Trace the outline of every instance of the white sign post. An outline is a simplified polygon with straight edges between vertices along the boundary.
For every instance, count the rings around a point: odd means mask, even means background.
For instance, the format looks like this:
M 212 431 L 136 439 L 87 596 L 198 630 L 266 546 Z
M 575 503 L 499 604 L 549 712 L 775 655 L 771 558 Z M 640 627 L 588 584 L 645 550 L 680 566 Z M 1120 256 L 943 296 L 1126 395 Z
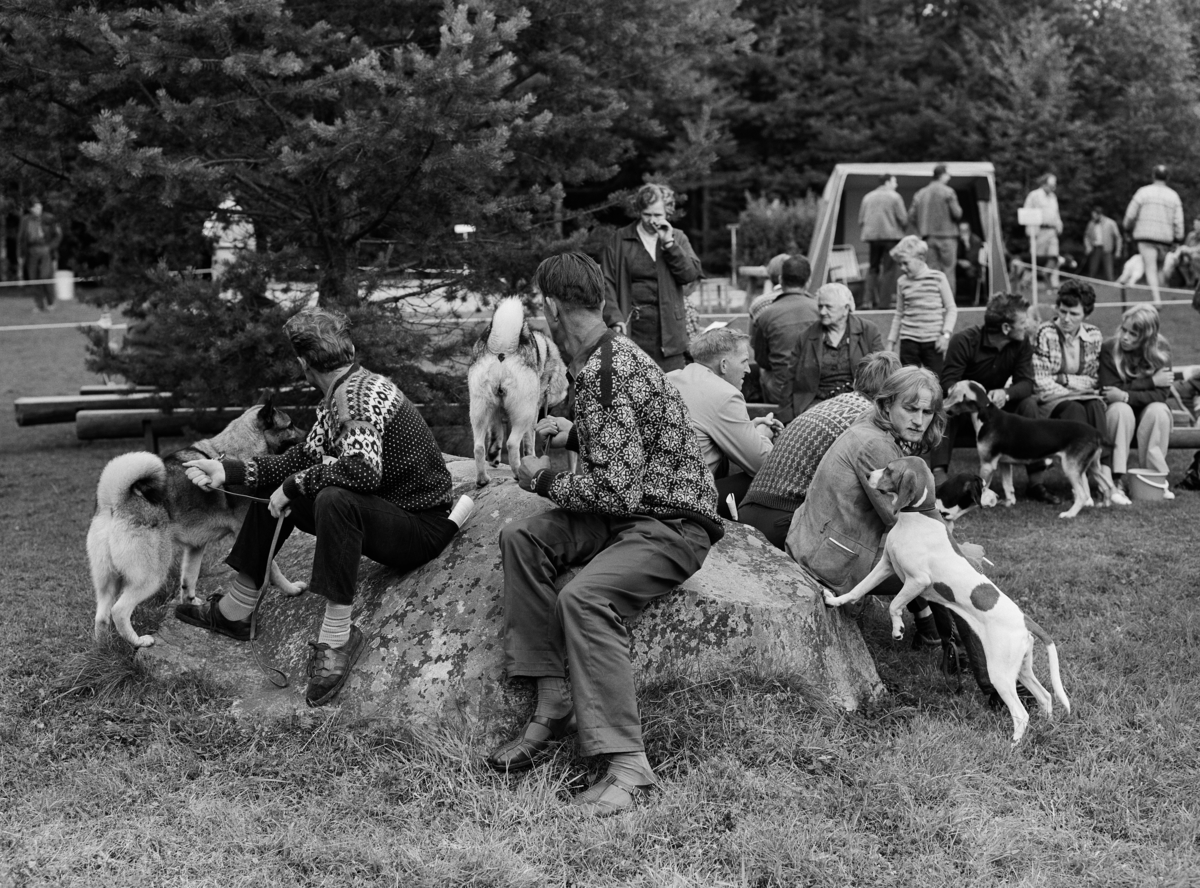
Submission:
M 1018 223 L 1026 228 L 1029 233 L 1032 273 L 1032 286 L 1031 303 L 1035 308 L 1038 303 L 1038 284 L 1036 258 L 1037 254 L 1037 246 L 1036 242 L 1037 232 L 1042 223 L 1042 211 L 1037 208 L 1019 208 L 1018 213 Z

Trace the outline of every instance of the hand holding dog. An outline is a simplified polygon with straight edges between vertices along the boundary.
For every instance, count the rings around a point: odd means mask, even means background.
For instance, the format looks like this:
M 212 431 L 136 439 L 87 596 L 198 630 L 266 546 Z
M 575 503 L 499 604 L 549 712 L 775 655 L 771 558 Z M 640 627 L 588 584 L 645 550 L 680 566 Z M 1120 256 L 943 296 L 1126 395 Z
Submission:
M 533 479 L 540 470 L 549 469 L 549 460 L 545 457 L 524 456 L 521 461 L 517 473 L 517 481 L 520 488 L 529 491 L 534 492 Z
M 222 463 L 218 460 L 210 459 L 197 459 L 184 462 L 187 477 L 197 486 L 204 490 L 212 490 L 224 487 L 226 477 Z
M 547 439 L 547 447 L 565 448 L 573 424 L 570 420 L 560 417 L 547 415 L 537 422 L 535 429 L 536 434 Z

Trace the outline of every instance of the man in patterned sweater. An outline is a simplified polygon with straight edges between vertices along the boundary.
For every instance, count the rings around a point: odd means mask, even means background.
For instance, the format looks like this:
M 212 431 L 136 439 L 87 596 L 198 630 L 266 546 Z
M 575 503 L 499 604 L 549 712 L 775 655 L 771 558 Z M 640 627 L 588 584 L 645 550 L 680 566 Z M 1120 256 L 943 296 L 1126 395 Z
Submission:
M 267 568 L 270 548 L 280 514 L 285 516 L 279 531 L 279 547 L 295 527 L 317 536 L 310 587 L 327 599 L 325 617 L 312 651 L 306 700 L 310 706 L 323 705 L 338 693 L 365 646 L 365 636 L 350 620 L 361 554 L 400 571 L 412 570 L 439 555 L 459 526 L 450 517 L 451 478 L 432 434 L 414 406 L 389 379 L 366 371 L 354 361 L 355 351 L 344 315 L 318 308 L 301 311 L 284 325 L 307 380 L 324 395 L 307 441 L 279 455 L 260 456 L 248 461 L 202 459 L 184 463 L 197 486 L 243 485 L 270 502 L 251 504 L 227 563 L 238 572 L 228 595 L 214 594 L 205 604 L 177 606 L 179 620 L 244 642 L 254 636 L 252 618 Z
M 599 266 L 584 254 L 570 253 L 546 259 L 536 271 L 547 324 L 568 365 L 574 391 L 575 422 L 547 416 L 538 431 L 553 434 L 551 445 L 576 449 L 580 459 L 580 473 L 554 473 L 545 458 L 523 458 L 518 474 L 519 486 L 551 500 L 557 508 L 505 526 L 501 533 L 505 599 L 504 649 L 507 676 L 537 679 L 537 703 L 533 716 L 519 736 L 490 753 L 487 764 L 499 771 L 515 771 L 535 766 L 554 742 L 577 730 L 583 755 L 609 755 L 608 774 L 571 802 L 587 814 L 604 815 L 627 809 L 656 779 L 644 751 L 626 624 L 652 601 L 669 593 L 700 568 L 711 546 L 723 535 L 712 478 L 700 454 L 682 399 L 651 359 L 630 340 L 607 329 L 602 314 L 606 286 Z M 579 572 L 557 592 L 557 578 L 571 567 Z M 570 663 L 570 687 L 566 680 L 566 662 Z
M 810 483 L 822 458 L 833 442 L 869 408 L 884 381 L 901 366 L 899 358 L 891 351 L 872 353 L 861 359 L 855 368 L 854 390 L 818 403 L 792 421 L 778 438 L 738 507 L 739 521 L 757 528 L 773 545 L 782 550 L 795 511 L 804 500 Z

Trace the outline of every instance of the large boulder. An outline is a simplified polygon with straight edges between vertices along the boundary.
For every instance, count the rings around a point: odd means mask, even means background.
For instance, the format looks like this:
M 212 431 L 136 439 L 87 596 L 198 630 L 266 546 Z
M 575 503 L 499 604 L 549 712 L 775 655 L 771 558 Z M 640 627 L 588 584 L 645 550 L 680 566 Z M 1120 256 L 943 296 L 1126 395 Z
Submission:
M 497 535 L 504 524 L 549 509 L 549 501 L 518 489 L 507 466 L 494 471 L 488 488 L 475 488 L 473 461 L 449 458 L 456 494 L 467 493 L 477 502 L 473 517 L 437 560 L 405 575 L 364 560 L 353 618 L 372 640 L 337 702 L 351 716 L 407 715 L 430 721 L 446 716 L 506 718 L 523 702 L 524 691 L 505 683 L 501 668 L 502 569 Z M 881 683 L 857 625 L 840 611 L 825 609 L 819 588 L 797 565 L 750 527 L 727 522 L 727 536 L 710 551 L 704 567 L 674 593 L 651 605 L 631 627 L 633 663 L 641 682 L 675 669 L 700 678 L 747 667 L 794 671 L 835 705 L 851 710 L 881 691 Z M 272 590 L 260 609 L 260 637 L 251 644 L 234 642 L 166 618 L 154 646 L 141 654 L 152 667 L 170 671 L 200 671 L 231 689 L 242 712 L 288 714 L 304 707 L 308 642 L 317 636 L 325 601 L 314 593 L 288 600 Z M 278 560 L 286 575 L 307 580 L 313 551 L 312 537 L 297 532 Z M 279 668 L 291 682 L 284 690 L 274 687 L 261 666 Z M 225 583 L 228 574 L 219 571 L 208 583 Z

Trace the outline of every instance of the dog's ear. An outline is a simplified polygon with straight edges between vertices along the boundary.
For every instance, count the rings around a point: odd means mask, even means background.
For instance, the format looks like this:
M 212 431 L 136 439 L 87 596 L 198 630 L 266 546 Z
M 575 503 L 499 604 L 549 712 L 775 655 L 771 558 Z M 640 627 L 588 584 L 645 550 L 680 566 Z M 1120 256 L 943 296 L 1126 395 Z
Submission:
M 274 427 L 274 414 L 275 410 L 274 403 L 276 395 L 274 389 L 265 389 L 261 394 L 259 400 L 261 407 L 257 415 L 257 420 L 259 427 L 265 430 Z
M 927 495 L 925 481 L 923 475 L 909 466 L 902 468 L 898 489 L 896 508 L 901 509 L 924 499 Z

